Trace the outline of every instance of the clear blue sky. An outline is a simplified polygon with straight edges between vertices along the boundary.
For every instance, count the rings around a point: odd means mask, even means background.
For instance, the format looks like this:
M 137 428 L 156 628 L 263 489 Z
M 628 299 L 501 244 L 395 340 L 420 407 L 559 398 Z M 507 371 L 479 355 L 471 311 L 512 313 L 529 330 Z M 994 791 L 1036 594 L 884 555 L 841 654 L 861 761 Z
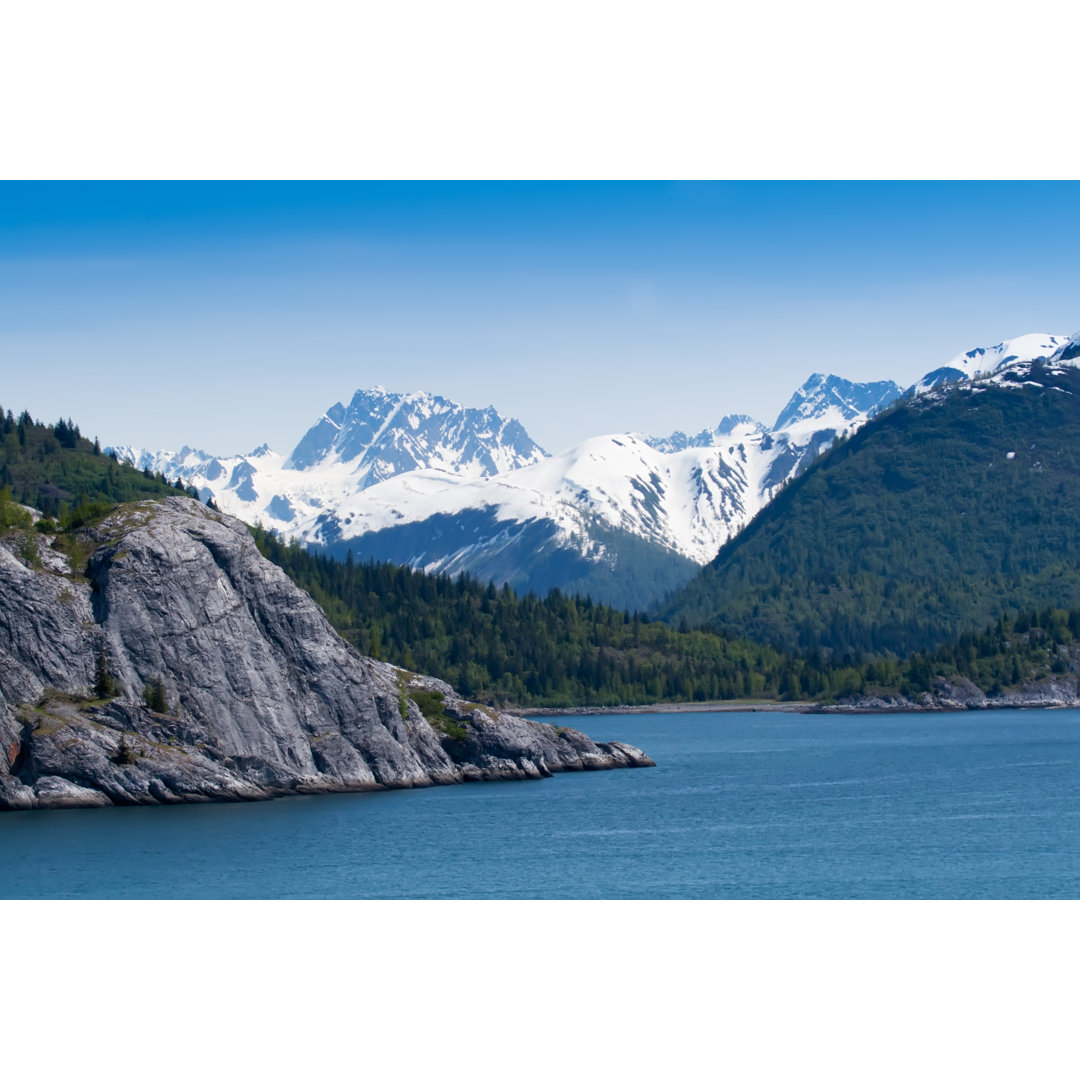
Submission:
M 185 442 L 220 454 L 245 450 L 265 441 L 284 453 L 330 404 L 376 382 L 395 390 L 425 389 L 516 417 L 551 452 L 604 431 L 697 431 L 733 411 L 772 421 L 796 386 L 815 370 L 861 380 L 913 381 L 957 352 L 1028 332 L 1072 333 L 1080 328 L 1080 185 L 1069 183 L 410 183 L 96 183 L 0 184 L 0 405 L 49 420 L 69 415 L 104 442 L 175 448 Z

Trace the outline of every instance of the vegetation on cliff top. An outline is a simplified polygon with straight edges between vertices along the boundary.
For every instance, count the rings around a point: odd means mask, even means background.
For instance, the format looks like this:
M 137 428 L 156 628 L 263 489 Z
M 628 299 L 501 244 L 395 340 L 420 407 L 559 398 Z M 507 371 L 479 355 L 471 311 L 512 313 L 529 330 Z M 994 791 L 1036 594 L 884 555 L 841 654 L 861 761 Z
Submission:
M 0 489 L 8 488 L 11 502 L 32 506 L 64 527 L 77 528 L 113 504 L 180 494 L 193 495 L 195 491 L 169 484 L 163 475 L 144 472 L 101 452 L 98 441 L 83 438 L 76 423 L 62 418 L 52 425 L 36 421 L 25 411 L 17 417 L 10 411 L 0 409 Z

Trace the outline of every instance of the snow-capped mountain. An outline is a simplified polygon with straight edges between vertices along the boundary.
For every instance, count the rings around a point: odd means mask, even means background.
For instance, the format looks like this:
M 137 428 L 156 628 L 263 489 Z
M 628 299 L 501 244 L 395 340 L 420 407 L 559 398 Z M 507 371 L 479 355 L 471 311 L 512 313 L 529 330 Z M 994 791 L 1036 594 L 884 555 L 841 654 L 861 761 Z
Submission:
M 804 445 L 820 433 L 830 431 L 835 435 L 861 425 L 867 419 L 902 395 L 903 389 L 893 381 L 857 383 L 835 376 L 815 373 L 795 392 L 781 411 L 771 429 L 744 414 L 735 414 L 724 417 L 715 429 L 706 429 L 691 437 L 678 430 L 667 437 L 638 436 L 650 446 L 665 453 L 672 453 L 695 447 L 710 447 L 724 445 L 737 430 L 744 437 L 751 434 L 765 435 L 787 432 L 790 439 Z
M 338 403 L 326 411 L 286 458 L 263 446 L 247 455 L 216 457 L 185 447 L 177 454 L 116 448 L 137 465 L 193 485 L 227 512 L 342 556 L 351 549 L 357 559 L 391 559 L 433 572 L 463 572 L 522 589 L 572 585 L 614 603 L 617 597 L 604 583 L 634 572 L 640 604 L 673 586 L 709 560 L 795 475 L 839 436 L 849 434 L 905 393 L 895 382 L 854 383 L 831 375 L 813 374 L 792 396 L 770 428 L 742 414 L 727 415 L 717 426 L 690 437 L 680 431 L 661 438 L 629 434 L 600 435 L 550 458 L 515 420 L 504 420 L 494 409 L 469 409 L 431 394 L 392 394 L 381 388 L 356 392 L 348 407 Z M 988 349 L 975 349 L 933 371 L 907 392 L 916 394 L 993 369 L 1005 376 L 1017 366 L 1080 347 L 1080 339 L 1030 334 Z
M 307 432 L 287 458 L 264 445 L 245 455 L 215 456 L 185 446 L 179 451 L 151 451 L 125 446 L 108 448 L 137 466 L 195 486 L 203 499 L 213 498 L 226 511 L 250 522 L 260 519 L 287 533 L 297 520 L 316 517 L 351 494 L 405 472 L 431 468 L 468 479 L 491 475 L 541 461 L 547 456 L 516 419 L 506 419 L 493 408 L 473 409 L 428 393 L 398 394 L 379 387 L 356 392 L 348 407 L 336 402 Z
M 740 522 L 757 509 L 760 480 L 753 470 L 763 458 L 738 440 L 725 447 L 694 448 L 671 454 L 663 454 L 631 435 L 598 436 L 535 465 L 489 477 L 465 478 L 432 470 L 416 470 L 345 497 L 331 513 L 298 524 L 302 541 L 330 544 L 361 539 L 364 535 L 441 515 L 451 516 L 471 509 L 491 512 L 499 523 L 550 520 L 565 537 L 588 535 L 591 524 L 623 531 L 700 563 L 711 557 L 729 534 L 732 522 Z M 415 564 L 432 571 L 444 569 L 449 554 L 417 553 Z
M 595 437 L 554 457 L 546 457 L 516 421 L 505 421 L 492 410 L 470 410 L 430 395 L 389 395 L 382 391 L 361 391 L 347 409 L 333 407 L 311 428 L 288 458 L 263 446 L 248 455 L 214 457 L 186 446 L 177 454 L 117 448 L 118 453 L 142 467 L 192 485 L 226 511 L 252 523 L 257 520 L 305 543 L 340 547 L 352 542 L 358 554 L 377 541 L 371 534 L 477 509 L 501 524 L 539 520 L 552 523 L 561 544 L 576 550 L 597 526 L 630 534 L 661 549 L 702 565 L 771 498 L 776 489 L 841 432 L 864 421 L 867 414 L 821 390 L 825 377 L 813 376 L 783 410 L 788 424 L 771 431 L 749 417 L 734 415 L 690 440 L 679 433 L 656 441 L 624 433 Z M 404 550 L 405 560 L 432 572 L 462 563 L 462 552 L 427 543 L 422 551 Z M 851 401 L 875 403 L 880 396 L 845 382 Z M 822 422 L 814 426 L 811 410 L 821 401 Z M 593 543 L 585 545 L 599 561 L 604 553 Z M 494 460 L 507 460 L 512 466 L 495 471 Z M 478 573 L 478 554 L 467 561 Z M 469 427 L 468 420 L 479 417 L 483 424 Z
M 995 367 L 981 368 L 970 378 L 958 380 L 946 380 L 925 388 L 922 382 L 913 391 L 923 387 L 917 395 L 932 404 L 945 393 L 954 392 L 977 394 L 989 386 L 1009 388 L 1028 387 L 1045 387 L 1068 368 L 1080 368 L 1080 332 L 1068 338 L 1037 335 L 1028 335 L 1029 338 L 1041 338 L 1045 343 L 1057 345 L 1053 351 L 1029 348 L 1026 355 L 1019 355 L 1012 349 Z
M 1067 344 L 1070 339 L 1062 336 L 1039 334 L 1028 334 L 1002 342 L 991 348 L 976 348 L 956 356 L 946 364 L 926 374 L 911 390 L 917 395 L 942 384 L 973 378 L 981 374 L 988 374 L 1015 362 L 1049 357 Z
M 696 435 L 690 437 L 681 431 L 677 431 L 666 437 L 658 437 L 641 434 L 635 435 L 652 448 L 665 453 L 674 453 L 693 447 L 708 447 L 719 445 L 739 427 L 748 427 L 763 435 L 767 429 L 757 421 L 743 414 L 734 414 L 723 418 L 715 428 L 703 430 Z
M 808 436 L 825 429 L 831 429 L 839 433 L 852 425 L 859 426 L 876 413 L 890 404 L 903 393 L 903 389 L 893 381 L 855 383 L 835 376 L 815 373 L 806 380 L 777 417 L 773 431 L 788 431 L 793 438 Z
M 448 399 L 426 393 L 399 394 L 379 387 L 357 391 L 348 406 L 335 402 L 308 431 L 287 458 L 275 453 L 266 444 L 247 454 L 217 457 L 185 446 L 179 451 L 152 451 L 126 446 L 110 448 L 137 465 L 213 492 L 230 489 L 243 504 L 260 502 L 251 481 L 257 472 L 264 478 L 280 470 L 337 479 L 348 478 L 348 489 L 369 487 L 401 472 L 431 468 L 471 477 L 491 475 L 544 460 L 548 453 L 532 440 L 518 420 L 505 418 L 492 407 L 486 409 L 466 408 Z
M 471 477 L 491 475 L 540 461 L 547 456 L 517 420 L 503 418 L 492 406 L 486 409 L 466 408 L 447 399 L 427 393 L 398 394 L 380 387 L 357 391 L 347 408 L 338 401 L 306 433 L 282 467 L 296 472 L 338 463 L 351 465 L 350 473 L 360 488 L 371 486 L 401 472 L 431 468 Z

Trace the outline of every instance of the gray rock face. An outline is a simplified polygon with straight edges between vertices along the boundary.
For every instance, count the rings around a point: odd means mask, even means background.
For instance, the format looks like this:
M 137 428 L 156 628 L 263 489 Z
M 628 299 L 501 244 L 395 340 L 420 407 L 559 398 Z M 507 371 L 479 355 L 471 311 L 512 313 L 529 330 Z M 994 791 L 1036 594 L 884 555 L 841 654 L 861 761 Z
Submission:
M 1053 676 L 996 694 L 987 694 L 964 677 L 958 676 L 951 679 L 940 677 L 935 679 L 931 690 L 910 698 L 900 695 L 885 698 L 867 695 L 855 696 L 833 705 L 819 706 L 818 712 L 952 711 L 1020 708 L 1080 707 L 1080 680 L 1075 676 Z
M 444 682 L 411 674 L 358 654 L 335 633 L 316 604 L 258 552 L 244 526 L 184 497 L 156 503 L 129 504 L 86 533 L 89 561 L 73 568 L 39 539 L 40 566 L 33 566 L 0 543 L 0 807 L 10 809 L 265 798 L 292 792 L 345 791 L 546 776 L 558 771 L 652 765 L 639 750 L 619 743 L 596 744 L 580 733 L 503 714 L 464 701 Z M 102 650 L 122 692 L 111 700 L 90 700 L 97 658 Z M 168 713 L 154 712 L 144 702 L 144 692 L 161 680 Z

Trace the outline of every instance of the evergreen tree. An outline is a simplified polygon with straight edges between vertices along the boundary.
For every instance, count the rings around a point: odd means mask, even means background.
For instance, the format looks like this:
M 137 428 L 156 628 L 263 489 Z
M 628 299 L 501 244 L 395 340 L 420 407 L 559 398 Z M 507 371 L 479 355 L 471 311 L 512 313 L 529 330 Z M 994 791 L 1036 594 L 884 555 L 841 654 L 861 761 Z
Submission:
M 144 686 L 143 697 L 144 702 L 151 711 L 164 714 L 169 711 L 168 699 L 164 682 L 160 676 L 155 676 Z
M 133 764 L 136 759 L 135 753 L 126 740 L 126 736 L 122 735 L 116 753 L 112 759 L 115 764 L 122 766 Z
M 93 691 L 95 697 L 103 699 L 114 697 L 118 692 L 118 686 L 110 670 L 104 648 L 100 647 L 95 663 L 95 675 Z

